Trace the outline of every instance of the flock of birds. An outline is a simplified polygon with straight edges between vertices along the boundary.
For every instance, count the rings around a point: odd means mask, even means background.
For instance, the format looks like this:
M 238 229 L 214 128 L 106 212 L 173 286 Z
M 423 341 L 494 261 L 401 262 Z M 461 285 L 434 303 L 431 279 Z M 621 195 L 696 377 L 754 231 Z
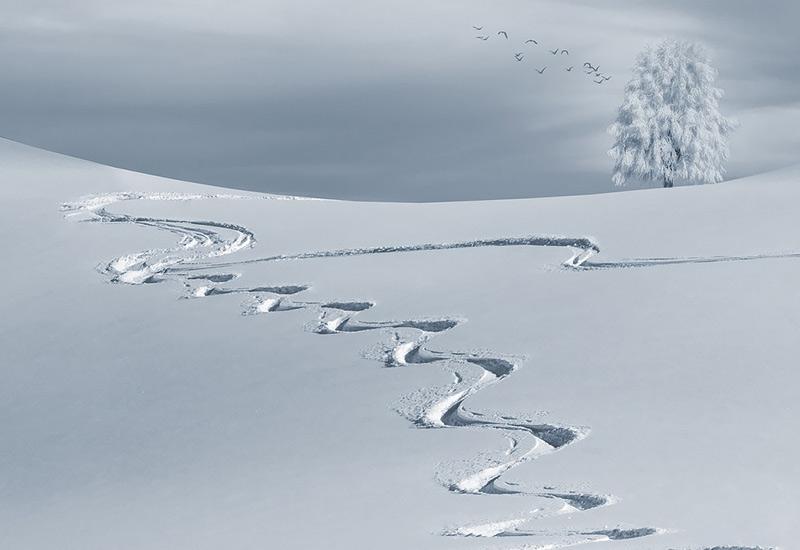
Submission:
M 601 85 L 612 79 L 612 76 L 600 72 L 599 66 L 587 61 L 582 66 L 584 74 L 591 77 L 595 84 Z M 560 57 L 571 55 L 568 49 L 557 48 L 552 50 L 548 49 L 546 50 L 554 56 Z M 514 59 L 518 62 L 522 62 L 526 56 L 525 51 L 514 52 Z M 522 43 L 526 46 L 538 46 L 539 42 L 535 39 L 529 38 Z M 509 36 L 506 30 L 501 30 L 496 32 L 496 36 L 509 40 Z M 476 38 L 483 41 L 490 40 L 491 34 L 484 34 L 476 36 Z M 541 75 L 548 69 L 548 64 L 540 68 L 535 68 L 536 72 Z M 572 72 L 575 67 L 574 65 L 569 65 L 564 67 L 565 72 Z M 484 30 L 484 26 L 473 26 L 473 29 L 480 32 Z

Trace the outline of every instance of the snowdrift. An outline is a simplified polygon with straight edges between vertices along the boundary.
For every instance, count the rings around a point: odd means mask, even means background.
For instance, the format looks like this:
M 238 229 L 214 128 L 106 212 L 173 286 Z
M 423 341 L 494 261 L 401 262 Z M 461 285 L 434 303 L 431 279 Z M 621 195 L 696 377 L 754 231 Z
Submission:
M 114 169 L 4 141 L 0 145 L 2 255 L 6 274 L 0 326 L 3 372 L 2 545 L 9 548 L 506 548 L 563 548 L 591 542 L 612 548 L 790 548 L 800 507 L 800 447 L 792 435 L 798 418 L 794 341 L 800 321 L 800 295 L 796 289 L 800 239 L 795 228 L 800 170 L 794 168 L 714 186 L 529 200 L 425 204 L 358 203 L 241 193 Z

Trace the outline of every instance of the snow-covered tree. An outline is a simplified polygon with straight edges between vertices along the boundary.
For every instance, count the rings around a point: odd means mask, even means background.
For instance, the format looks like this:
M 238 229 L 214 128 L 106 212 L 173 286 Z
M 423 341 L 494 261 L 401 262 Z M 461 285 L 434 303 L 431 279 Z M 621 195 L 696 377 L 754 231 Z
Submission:
M 616 141 L 608 153 L 615 161 L 612 180 L 618 185 L 624 185 L 629 178 L 663 182 L 664 187 L 672 187 L 675 182 L 698 183 L 713 183 L 723 180 L 724 164 L 729 155 L 728 138 L 736 123 L 720 114 L 718 102 L 724 92 L 714 85 L 717 72 L 710 64 L 710 60 L 705 48 L 696 43 L 666 40 L 654 47 L 649 47 L 638 56 L 634 69 L 634 75 L 625 88 L 625 97 L 615 123 L 608 129 Z

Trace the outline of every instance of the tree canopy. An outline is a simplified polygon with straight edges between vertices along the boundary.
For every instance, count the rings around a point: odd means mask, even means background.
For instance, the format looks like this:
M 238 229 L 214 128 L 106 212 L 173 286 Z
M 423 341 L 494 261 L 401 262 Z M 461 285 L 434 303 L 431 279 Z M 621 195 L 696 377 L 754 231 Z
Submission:
M 626 86 L 624 99 L 615 122 L 609 129 L 616 142 L 608 152 L 615 162 L 612 179 L 618 185 L 625 185 L 629 179 L 660 181 L 668 188 L 677 182 L 698 183 L 714 183 L 722 180 L 729 154 L 728 137 L 737 124 L 721 114 L 718 103 L 724 92 L 714 84 L 718 72 L 712 67 L 706 49 L 700 44 L 666 39 L 656 46 L 647 48 L 637 57 L 633 77 Z

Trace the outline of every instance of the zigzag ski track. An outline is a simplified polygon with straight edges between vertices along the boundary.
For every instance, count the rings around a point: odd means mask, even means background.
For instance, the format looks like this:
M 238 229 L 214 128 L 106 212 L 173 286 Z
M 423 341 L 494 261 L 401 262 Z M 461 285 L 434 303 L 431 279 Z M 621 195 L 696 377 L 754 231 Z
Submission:
M 228 294 L 248 294 L 241 315 L 259 315 L 301 309 L 312 311 L 317 318 L 308 328 L 319 335 L 337 335 L 378 330 L 384 336 L 371 356 L 385 367 L 439 366 L 453 373 L 453 382 L 447 387 L 421 389 L 400 399 L 396 409 L 415 426 L 422 429 L 489 429 L 503 435 L 510 444 L 501 457 L 468 462 L 465 468 L 445 468 L 436 474 L 440 482 L 452 493 L 498 496 L 509 495 L 529 495 L 558 503 L 555 508 L 537 509 L 514 518 L 474 523 L 442 530 L 444 536 L 500 538 L 526 537 L 536 542 L 519 548 L 563 548 L 594 542 L 624 541 L 658 535 L 666 530 L 652 526 L 620 526 L 549 532 L 525 527 L 538 519 L 563 514 L 583 514 L 618 502 L 615 496 L 551 487 L 524 487 L 503 478 L 507 472 L 523 463 L 566 449 L 590 435 L 587 427 L 542 423 L 506 414 L 473 410 L 469 405 L 471 396 L 512 376 L 522 363 L 521 359 L 509 354 L 435 350 L 429 345 L 436 336 L 458 328 L 466 319 L 446 316 L 440 318 L 361 321 L 356 316 L 376 306 L 372 300 L 301 301 L 294 298 L 310 288 L 306 284 L 266 285 L 248 288 L 227 286 L 240 277 L 238 270 L 249 264 L 366 255 L 407 253 L 471 248 L 520 246 L 561 247 L 572 251 L 562 267 L 575 270 L 647 267 L 672 264 L 741 261 L 775 257 L 798 257 L 794 254 L 704 258 L 657 258 L 595 263 L 589 261 L 600 250 L 592 238 L 543 235 L 515 236 L 467 241 L 304 252 L 236 261 L 208 262 L 256 246 L 255 234 L 244 226 L 216 221 L 141 217 L 112 213 L 109 208 L 119 202 L 138 200 L 177 201 L 218 199 L 235 200 L 279 200 L 293 197 L 131 192 L 89 196 L 61 206 L 65 215 L 89 222 L 136 225 L 175 234 L 178 243 L 173 247 L 152 249 L 122 255 L 97 267 L 110 282 L 137 285 L 174 280 L 185 288 L 185 298 L 205 298 Z M 758 547 L 720 546 L 703 550 L 765 550 Z

